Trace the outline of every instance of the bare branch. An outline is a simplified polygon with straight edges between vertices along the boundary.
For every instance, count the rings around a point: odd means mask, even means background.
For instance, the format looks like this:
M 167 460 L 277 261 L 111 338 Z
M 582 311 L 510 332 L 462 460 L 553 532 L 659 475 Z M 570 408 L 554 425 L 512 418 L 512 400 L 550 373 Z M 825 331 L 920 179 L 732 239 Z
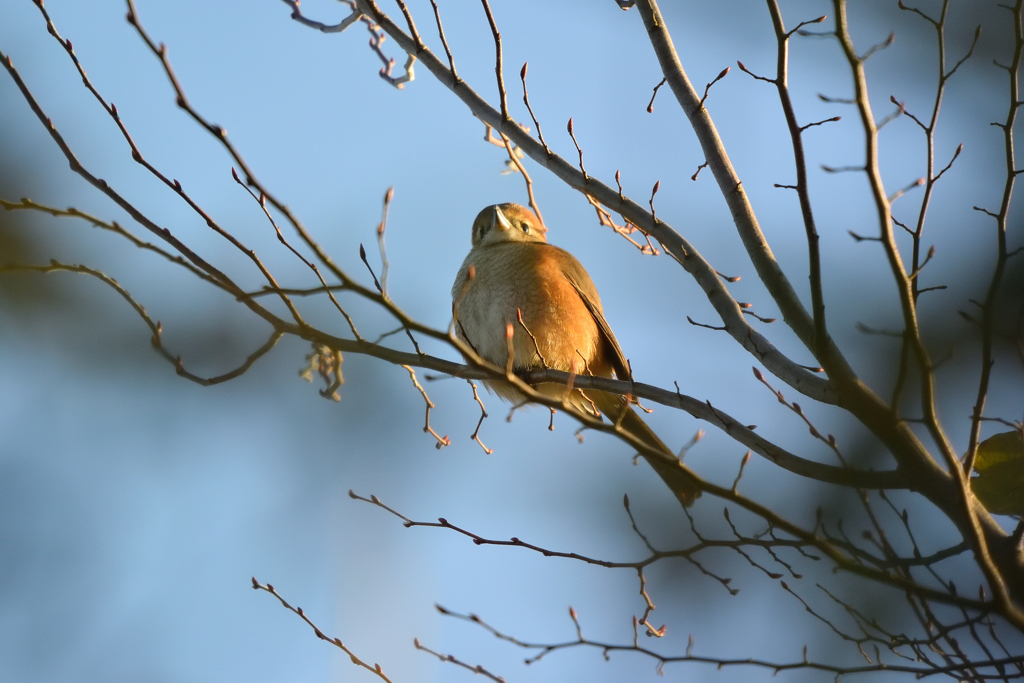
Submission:
M 391 679 L 384 674 L 379 664 L 370 665 L 362 660 L 338 638 L 329 638 L 310 620 L 301 607 L 294 607 L 285 600 L 276 590 L 272 584 L 262 584 L 252 577 L 252 589 L 265 591 L 278 599 L 282 606 L 302 618 L 313 630 L 315 634 L 319 639 L 327 641 L 347 654 L 352 663 L 371 672 L 381 680 L 391 683 Z
M 456 70 L 452 53 L 447 41 L 443 28 L 436 0 L 430 0 L 432 6 L 439 35 L 444 49 L 448 59 L 452 76 L 455 82 L 461 80 L 458 75 Z
M 350 9 L 350 14 L 337 24 L 330 25 L 306 18 L 301 12 L 299 0 L 282 0 L 292 8 L 292 19 L 305 26 L 319 30 L 324 33 L 338 33 L 342 32 L 362 18 L 364 14 L 357 8 L 357 3 L 353 0 L 343 3 L 348 5 Z M 130 8 L 129 21 L 131 22 L 135 14 L 134 5 L 131 3 Z
M 527 64 L 525 61 L 520 73 L 523 89 L 523 99 L 525 104 L 537 130 L 540 142 L 549 155 L 552 154 L 547 144 L 544 140 L 539 122 L 533 111 L 529 101 L 528 92 L 526 86 Z
M 452 663 L 460 667 L 468 670 L 476 674 L 484 675 L 487 678 L 498 683 L 505 683 L 505 679 L 490 672 L 481 665 L 470 665 L 463 662 L 453 655 L 443 655 L 421 644 L 417 637 L 414 641 L 414 647 L 418 650 L 426 652 L 434 656 L 443 662 Z
M 731 67 L 726 67 L 710 82 L 706 84 L 706 87 L 703 95 L 700 100 L 700 106 L 703 107 L 709 93 L 711 87 L 729 73 Z M 652 98 L 652 105 L 653 103 L 653 96 Z M 665 79 L 661 82 L 664 83 Z
M 436 442 L 435 447 L 438 449 L 450 445 L 451 441 L 447 435 L 442 437 L 430 426 L 430 412 L 435 407 L 434 403 L 430 400 L 422 385 L 418 381 L 414 369 L 406 364 L 401 366 L 409 373 L 410 379 L 414 386 L 420 393 L 426 405 L 424 426 L 423 431 L 429 433 L 435 438 Z
M 664 78 L 653 88 L 653 92 L 649 103 L 646 109 L 647 113 L 653 113 L 653 105 L 657 94 L 659 89 L 666 83 L 666 79 Z
M 503 59 L 501 41 L 501 35 L 497 28 L 488 0 L 481 0 L 484 9 L 490 26 L 495 46 L 496 58 L 495 74 L 499 92 L 501 117 L 504 122 L 510 119 L 508 112 L 506 92 L 503 77 Z

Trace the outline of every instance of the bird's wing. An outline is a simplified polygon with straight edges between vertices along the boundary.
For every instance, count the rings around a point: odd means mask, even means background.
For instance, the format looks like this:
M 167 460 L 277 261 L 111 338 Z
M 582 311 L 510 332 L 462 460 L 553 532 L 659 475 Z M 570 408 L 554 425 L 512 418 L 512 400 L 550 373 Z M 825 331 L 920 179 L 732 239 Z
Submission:
M 612 359 L 617 379 L 630 380 L 631 376 L 628 363 L 620 346 L 604 316 L 599 296 L 593 283 L 583 266 L 572 256 L 565 252 L 569 258 L 563 259 L 562 265 L 565 276 L 572 285 L 592 315 L 612 354 Z
M 663 453 L 661 457 L 644 453 L 644 457 L 685 507 L 690 507 L 702 492 L 693 475 L 645 422 L 632 409 L 621 396 L 596 391 L 588 393 L 598 410 L 604 413 L 608 419 L 652 448 Z M 600 300 L 595 286 L 583 267 L 574 257 L 564 252 L 567 257 L 561 260 L 564 275 L 574 288 L 592 315 L 611 352 L 616 375 L 619 379 L 630 380 L 631 376 L 625 356 L 604 316 Z

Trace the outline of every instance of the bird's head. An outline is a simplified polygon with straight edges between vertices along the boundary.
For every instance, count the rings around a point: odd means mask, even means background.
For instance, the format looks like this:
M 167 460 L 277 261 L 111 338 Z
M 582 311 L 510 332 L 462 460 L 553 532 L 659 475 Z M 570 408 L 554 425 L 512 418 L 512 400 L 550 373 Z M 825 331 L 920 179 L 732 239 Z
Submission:
M 533 211 L 526 207 L 513 203 L 504 203 L 486 207 L 477 216 L 473 223 L 472 242 L 473 247 L 502 242 L 546 242 L 546 228 Z

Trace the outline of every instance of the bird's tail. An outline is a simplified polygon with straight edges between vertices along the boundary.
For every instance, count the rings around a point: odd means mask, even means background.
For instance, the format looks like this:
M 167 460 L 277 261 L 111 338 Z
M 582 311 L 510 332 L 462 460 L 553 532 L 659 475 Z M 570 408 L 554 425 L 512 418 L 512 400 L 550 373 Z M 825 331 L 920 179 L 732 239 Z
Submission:
M 586 393 L 599 410 L 613 423 L 618 424 L 620 428 L 662 454 L 657 456 L 646 453 L 640 453 L 684 506 L 689 507 L 702 494 L 694 476 L 682 463 L 674 453 L 627 403 L 623 397 L 597 391 Z

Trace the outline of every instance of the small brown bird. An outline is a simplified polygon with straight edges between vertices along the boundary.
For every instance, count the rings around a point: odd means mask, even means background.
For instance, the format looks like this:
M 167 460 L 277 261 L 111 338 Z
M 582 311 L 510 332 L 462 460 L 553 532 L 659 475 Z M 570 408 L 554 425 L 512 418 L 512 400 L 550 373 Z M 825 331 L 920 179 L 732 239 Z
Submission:
M 504 368 L 509 360 L 508 328 L 512 327 L 512 366 L 517 370 L 550 368 L 576 374 L 630 379 L 629 365 L 604 316 L 598 292 L 583 266 L 567 251 L 546 243 L 546 229 L 533 211 L 515 203 L 488 206 L 478 214 L 473 224 L 472 247 L 459 271 L 452 290 L 455 333 L 487 361 Z M 602 413 L 647 445 L 663 453 L 662 457 L 643 455 L 686 507 L 701 493 L 692 476 L 669 449 L 627 403 L 623 397 L 598 391 L 574 389 L 568 398 L 575 407 L 594 416 Z M 507 382 L 490 380 L 486 384 L 498 395 L 518 405 L 525 397 Z M 554 398 L 564 397 L 567 387 L 556 384 L 538 384 L 537 391 Z

